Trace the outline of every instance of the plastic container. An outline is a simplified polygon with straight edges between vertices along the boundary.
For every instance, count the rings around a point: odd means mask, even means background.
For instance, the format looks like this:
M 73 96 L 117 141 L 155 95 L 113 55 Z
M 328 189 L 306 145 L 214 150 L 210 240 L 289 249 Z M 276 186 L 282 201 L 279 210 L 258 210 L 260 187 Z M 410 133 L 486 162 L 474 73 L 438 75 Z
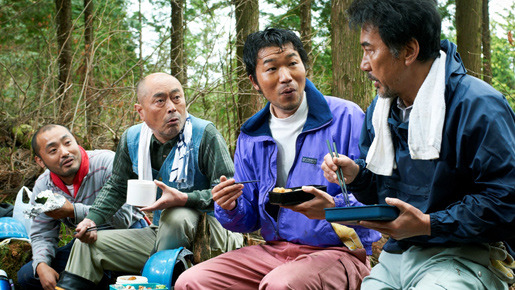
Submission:
M 292 191 L 284 192 L 275 192 L 273 191 L 269 192 L 269 203 L 277 205 L 294 205 L 302 203 L 310 200 L 316 197 L 312 194 L 304 191 L 303 192 L 302 187 L 295 187 L 290 190 Z M 315 185 L 308 185 L 314 187 L 320 190 L 325 191 L 327 190 L 327 186 Z
M 125 276 L 121 276 L 117 277 L 116 285 L 117 284 L 135 284 L 148 283 L 148 279 L 146 277 L 133 275 L 123 275 Z
M 152 289 L 161 289 L 168 290 L 169 288 L 162 284 L 156 283 L 139 283 L 135 284 L 118 284 L 110 285 L 109 289 L 112 290 L 119 290 L 128 289 L 125 287 L 129 286 L 133 286 L 136 290 L 141 286 Z
M 355 223 L 362 220 L 385 221 L 393 220 L 397 218 L 399 214 L 398 208 L 393 206 L 387 205 L 370 205 L 366 206 L 346 207 L 325 208 L 325 216 L 327 221 L 332 222 Z

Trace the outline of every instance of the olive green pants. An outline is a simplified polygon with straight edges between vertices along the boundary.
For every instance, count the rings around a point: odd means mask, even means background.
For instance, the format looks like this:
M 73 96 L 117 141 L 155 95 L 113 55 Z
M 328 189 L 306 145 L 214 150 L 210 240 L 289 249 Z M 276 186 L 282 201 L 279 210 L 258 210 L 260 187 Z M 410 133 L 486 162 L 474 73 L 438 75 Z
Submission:
M 78 275 L 96 283 L 100 281 L 105 270 L 118 271 L 137 274 L 142 270 L 147 260 L 154 251 L 158 251 L 183 247 L 192 250 L 196 230 L 201 213 L 192 209 L 183 207 L 164 210 L 161 215 L 159 227 L 152 226 L 141 229 L 131 229 L 99 231 L 96 242 L 91 244 L 83 243 L 77 240 L 73 246 L 65 271 Z M 241 234 L 231 232 L 223 228 L 215 218 L 208 215 L 208 221 L 210 232 L 210 244 L 213 255 L 223 253 L 243 246 L 243 238 Z

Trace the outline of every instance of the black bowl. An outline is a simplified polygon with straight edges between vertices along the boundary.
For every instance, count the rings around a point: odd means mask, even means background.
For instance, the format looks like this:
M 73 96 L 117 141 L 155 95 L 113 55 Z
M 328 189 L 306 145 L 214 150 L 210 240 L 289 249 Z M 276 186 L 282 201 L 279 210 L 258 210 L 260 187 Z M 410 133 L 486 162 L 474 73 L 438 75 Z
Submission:
M 277 205 L 296 205 L 310 200 L 316 197 L 312 194 L 304 191 L 303 192 L 302 187 L 295 187 L 290 189 L 293 191 L 283 192 L 284 193 L 274 192 L 273 191 L 269 192 L 269 203 Z M 327 186 L 317 185 L 308 185 L 314 187 L 320 190 L 325 191 L 327 190 Z

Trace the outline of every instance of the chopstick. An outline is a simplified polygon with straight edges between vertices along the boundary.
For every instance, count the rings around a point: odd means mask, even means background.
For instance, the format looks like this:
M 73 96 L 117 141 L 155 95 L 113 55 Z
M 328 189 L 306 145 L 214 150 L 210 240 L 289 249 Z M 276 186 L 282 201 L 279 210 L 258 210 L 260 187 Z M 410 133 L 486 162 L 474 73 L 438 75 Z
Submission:
M 111 225 L 99 225 L 101 226 L 88 227 L 86 231 L 86 232 L 102 230 L 111 229 L 113 229 Z M 75 231 L 74 232 L 73 234 L 75 235 L 79 232 Z
M 260 181 L 258 180 L 249 180 L 247 181 L 236 182 L 233 184 L 238 184 L 253 183 Z M 216 184 L 211 184 L 212 187 L 213 185 L 213 187 L 219 184 L 220 183 L 214 183 Z
M 350 206 L 350 202 L 349 199 L 348 194 L 344 180 L 344 176 L 341 168 L 339 166 L 336 171 L 337 176 L 340 187 L 344 196 L 344 198 L 346 206 Z M 333 142 L 334 149 L 332 149 L 329 140 L 326 140 L 328 149 L 330 154 L 332 158 L 336 157 L 337 159 L 339 155 L 337 151 L 337 147 L 335 142 Z

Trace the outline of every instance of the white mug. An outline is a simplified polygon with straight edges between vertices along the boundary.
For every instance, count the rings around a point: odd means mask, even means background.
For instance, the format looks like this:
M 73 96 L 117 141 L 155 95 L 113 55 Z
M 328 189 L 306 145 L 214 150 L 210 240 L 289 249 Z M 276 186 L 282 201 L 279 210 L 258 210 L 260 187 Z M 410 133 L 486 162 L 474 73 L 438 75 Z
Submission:
M 137 206 L 149 206 L 153 204 L 156 200 L 157 187 L 154 181 L 133 179 L 129 179 L 127 186 L 127 198 L 126 203 L 130 205 Z

